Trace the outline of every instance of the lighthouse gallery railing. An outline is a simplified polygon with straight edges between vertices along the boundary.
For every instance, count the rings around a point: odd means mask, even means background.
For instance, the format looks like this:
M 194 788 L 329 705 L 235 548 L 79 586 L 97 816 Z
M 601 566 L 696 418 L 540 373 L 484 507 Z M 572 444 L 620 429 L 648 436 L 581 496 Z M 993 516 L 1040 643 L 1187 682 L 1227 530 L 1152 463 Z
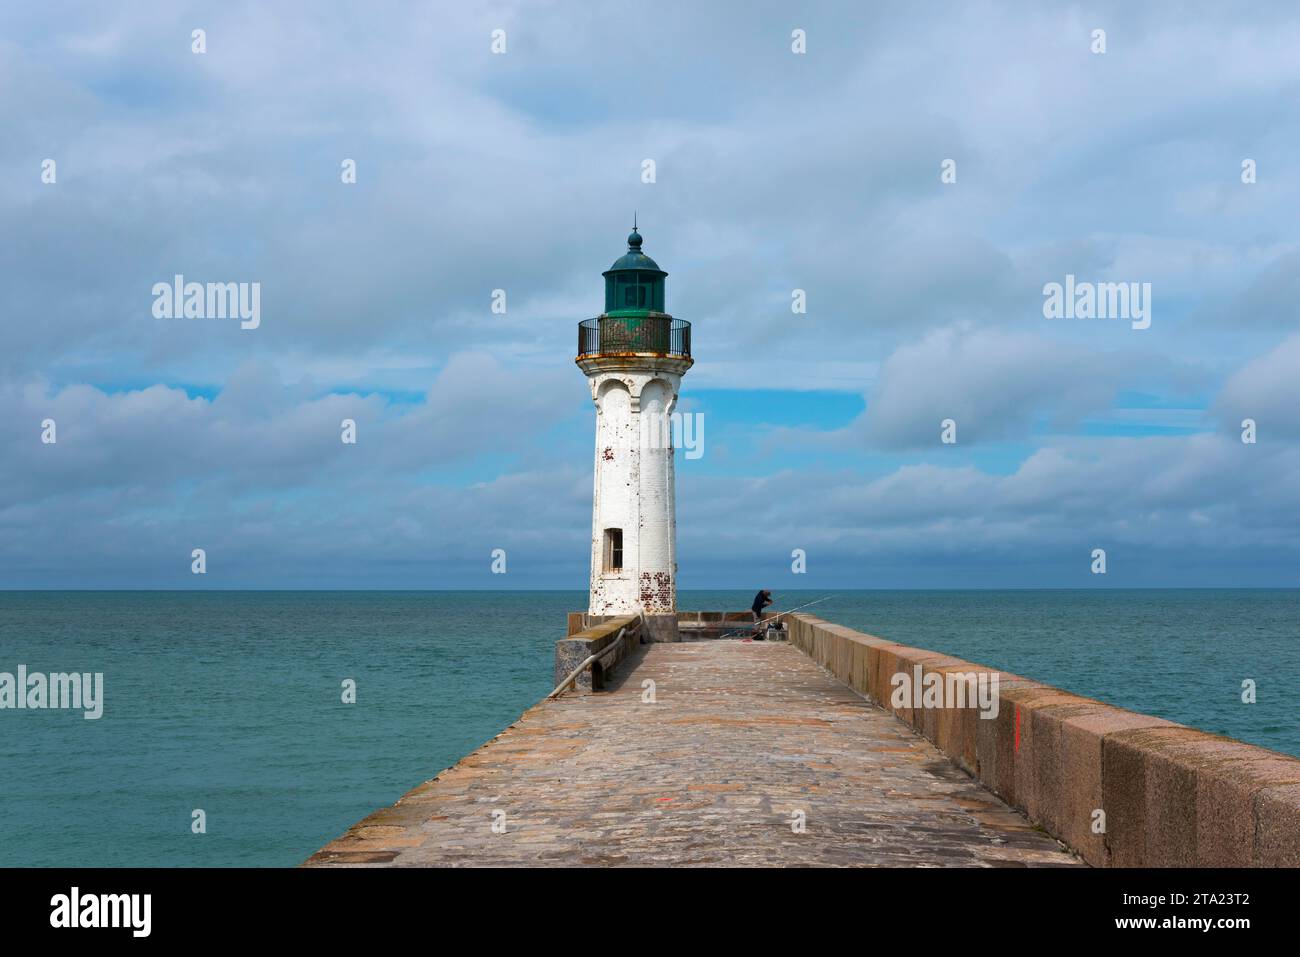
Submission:
M 604 316 L 579 322 L 578 356 L 634 353 L 690 357 L 690 322 L 665 315 L 651 315 L 639 317 Z

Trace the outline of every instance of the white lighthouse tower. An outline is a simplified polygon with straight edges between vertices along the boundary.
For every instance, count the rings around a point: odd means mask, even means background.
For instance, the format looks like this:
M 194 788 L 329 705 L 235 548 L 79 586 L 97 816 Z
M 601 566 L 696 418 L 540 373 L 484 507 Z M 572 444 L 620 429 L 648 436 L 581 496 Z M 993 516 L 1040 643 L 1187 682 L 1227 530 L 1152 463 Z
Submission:
M 682 376 L 691 366 L 689 323 L 664 312 L 664 280 L 667 273 L 641 251 L 642 239 L 634 226 L 626 252 L 605 273 L 605 311 L 600 317 L 580 322 L 577 364 L 588 377 L 596 412 L 596 431 L 589 615 L 597 617 L 644 613 L 652 641 L 677 641 L 676 600 L 675 486 L 671 420 Z

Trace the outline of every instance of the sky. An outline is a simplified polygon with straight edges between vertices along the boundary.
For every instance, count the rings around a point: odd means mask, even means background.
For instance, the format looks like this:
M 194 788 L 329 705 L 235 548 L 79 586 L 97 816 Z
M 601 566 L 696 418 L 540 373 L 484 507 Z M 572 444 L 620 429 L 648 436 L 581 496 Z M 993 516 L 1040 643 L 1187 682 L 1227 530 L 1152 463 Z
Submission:
M 694 365 L 683 381 L 679 408 L 703 422 L 699 458 L 677 451 L 678 588 L 1296 587 L 1300 580 L 1300 241 L 1300 12 L 1294 4 L 972 3 L 172 3 L 47 3 L 0 9 L 0 588 L 587 588 L 595 408 L 574 358 L 577 323 L 602 311 L 604 270 L 623 252 L 634 212 L 648 253 L 667 271 L 667 310 L 692 323 Z M 230 319 L 157 318 L 154 287 L 182 274 L 187 281 L 260 284 L 258 327 Z M 1149 287 L 1149 326 L 1124 318 L 1047 318 L 1044 287 L 1066 279 Z M 342 419 L 356 422 L 356 444 L 340 441 Z M 193 549 L 205 550 L 206 575 L 192 574 Z

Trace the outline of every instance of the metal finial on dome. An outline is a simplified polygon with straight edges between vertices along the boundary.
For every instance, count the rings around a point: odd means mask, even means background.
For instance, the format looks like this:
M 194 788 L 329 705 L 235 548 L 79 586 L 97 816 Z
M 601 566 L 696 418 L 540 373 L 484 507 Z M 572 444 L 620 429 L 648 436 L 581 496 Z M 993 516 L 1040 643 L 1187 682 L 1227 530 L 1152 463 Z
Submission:
M 643 238 L 639 232 L 635 217 L 632 231 L 627 240 L 628 244 L 627 249 L 612 265 L 604 274 L 615 272 L 633 271 L 651 273 L 658 273 L 660 277 L 668 275 L 660 269 L 653 259 L 645 254 L 642 249 Z M 613 306 L 609 308 L 619 308 Z

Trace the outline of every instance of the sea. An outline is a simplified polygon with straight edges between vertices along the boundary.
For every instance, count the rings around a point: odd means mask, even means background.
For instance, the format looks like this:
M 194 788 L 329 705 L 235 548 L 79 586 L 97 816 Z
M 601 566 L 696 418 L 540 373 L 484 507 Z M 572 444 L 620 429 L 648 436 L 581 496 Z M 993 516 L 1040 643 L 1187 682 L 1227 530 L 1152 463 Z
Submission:
M 581 591 L 115 591 L 0 591 L 0 671 L 103 673 L 102 716 L 89 721 L 80 710 L 0 710 L 0 866 L 294 866 L 353 823 L 435 775 L 501 731 L 553 687 L 553 642 L 564 635 L 567 612 L 586 608 Z M 1300 590 L 1105 590 L 780 592 L 774 611 L 825 598 L 807 612 L 868 633 L 998 668 L 1124 707 L 1300 757 Z M 682 610 L 746 609 L 753 595 L 748 591 L 681 591 Z M 1253 682 L 1255 702 L 1242 701 Z

